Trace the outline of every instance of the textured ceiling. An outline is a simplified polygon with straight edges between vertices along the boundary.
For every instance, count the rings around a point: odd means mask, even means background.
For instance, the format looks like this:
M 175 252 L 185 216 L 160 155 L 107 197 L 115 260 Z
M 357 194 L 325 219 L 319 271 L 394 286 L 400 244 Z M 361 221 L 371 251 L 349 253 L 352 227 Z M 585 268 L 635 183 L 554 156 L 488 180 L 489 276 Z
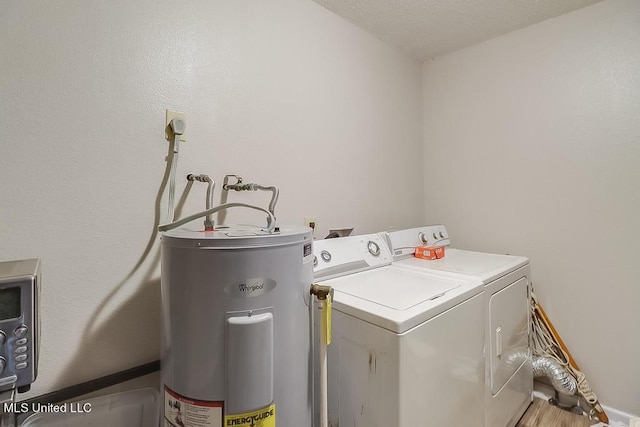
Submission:
M 425 59 L 462 48 L 545 20 L 596 3 L 602 0 L 313 0 L 349 21 L 373 34 L 380 39 L 401 49 L 417 59 Z

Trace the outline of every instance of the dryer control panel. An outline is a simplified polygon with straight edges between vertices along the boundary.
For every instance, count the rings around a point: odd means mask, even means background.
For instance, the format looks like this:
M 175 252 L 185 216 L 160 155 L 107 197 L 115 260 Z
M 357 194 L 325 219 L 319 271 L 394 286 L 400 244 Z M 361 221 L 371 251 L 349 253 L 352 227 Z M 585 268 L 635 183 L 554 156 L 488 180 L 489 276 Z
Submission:
M 448 246 L 451 244 L 449 235 L 444 225 L 431 225 L 422 227 L 391 232 L 388 233 L 388 239 L 394 258 L 409 256 L 413 256 L 416 247 L 421 246 Z

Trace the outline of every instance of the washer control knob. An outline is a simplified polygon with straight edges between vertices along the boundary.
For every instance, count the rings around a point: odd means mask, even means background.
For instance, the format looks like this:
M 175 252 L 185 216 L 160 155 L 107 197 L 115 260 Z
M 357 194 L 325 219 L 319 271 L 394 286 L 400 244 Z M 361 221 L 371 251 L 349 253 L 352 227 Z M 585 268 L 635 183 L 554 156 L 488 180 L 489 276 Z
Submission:
M 313 263 L 314 268 L 317 267 L 318 263 L 317 255 L 316 257 L 314 254 Z
M 433 235 L 433 238 L 437 240 L 438 238 L 436 233 L 435 232 L 431 235 Z
M 380 254 L 380 249 L 379 245 L 375 242 L 373 241 L 369 241 L 367 245 L 368 250 L 370 254 L 376 257 L 378 257 Z
M 323 261 L 328 262 L 332 261 L 331 260 L 331 255 L 328 251 L 324 250 L 321 253 L 321 257 Z
M 6 360 L 2 357 L 0 357 L 0 372 L 1 374 L 4 370 L 6 366 Z
M 19 338 L 25 337 L 27 335 L 28 329 L 25 325 L 20 325 L 22 326 L 17 327 L 14 332 L 14 335 Z
M 428 240 L 425 234 L 421 232 L 420 232 L 418 237 L 419 237 L 420 242 L 423 242 L 421 243 L 426 244 Z
M 444 232 L 440 232 L 439 234 L 440 238 L 444 239 L 445 237 L 443 233 Z
M 6 336 L 4 332 L 2 331 L 0 331 L 0 346 L 3 346 L 6 342 Z

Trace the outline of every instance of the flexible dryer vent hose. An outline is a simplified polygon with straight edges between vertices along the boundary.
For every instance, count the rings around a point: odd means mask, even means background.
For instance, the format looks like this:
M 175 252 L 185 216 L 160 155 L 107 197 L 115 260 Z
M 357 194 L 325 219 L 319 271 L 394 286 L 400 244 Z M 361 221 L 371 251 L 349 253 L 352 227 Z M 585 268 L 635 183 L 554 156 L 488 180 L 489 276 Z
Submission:
M 570 395 L 574 395 L 577 391 L 577 383 L 575 379 L 556 359 L 549 357 L 544 357 L 534 356 L 532 361 L 533 373 L 534 378 L 545 377 L 549 379 L 554 389 L 563 394 Z

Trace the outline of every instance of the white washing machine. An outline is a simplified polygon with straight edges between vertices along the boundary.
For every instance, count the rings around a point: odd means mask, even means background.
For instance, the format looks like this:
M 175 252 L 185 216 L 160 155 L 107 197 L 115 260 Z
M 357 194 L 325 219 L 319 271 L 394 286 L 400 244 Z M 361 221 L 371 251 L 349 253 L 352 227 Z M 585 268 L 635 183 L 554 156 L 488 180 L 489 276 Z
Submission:
M 372 427 L 460 426 L 484 426 L 484 328 L 481 321 L 483 314 L 483 284 L 479 279 L 436 272 L 420 272 L 392 265 L 392 255 L 383 236 L 375 234 L 314 241 L 315 268 L 314 282 L 333 287 L 332 342 L 328 349 L 328 392 L 329 426 Z
M 483 253 L 450 248 L 449 236 L 443 224 L 387 233 L 389 245 L 393 249 L 394 265 L 419 271 L 436 271 L 468 275 L 481 279 L 485 285 L 484 300 L 484 330 L 486 351 L 485 386 L 485 427 L 514 427 L 532 401 L 533 378 L 531 364 L 529 307 L 530 301 L 529 259 L 522 257 Z M 433 260 L 423 260 L 413 256 L 416 247 L 421 245 L 446 246 L 444 258 Z

